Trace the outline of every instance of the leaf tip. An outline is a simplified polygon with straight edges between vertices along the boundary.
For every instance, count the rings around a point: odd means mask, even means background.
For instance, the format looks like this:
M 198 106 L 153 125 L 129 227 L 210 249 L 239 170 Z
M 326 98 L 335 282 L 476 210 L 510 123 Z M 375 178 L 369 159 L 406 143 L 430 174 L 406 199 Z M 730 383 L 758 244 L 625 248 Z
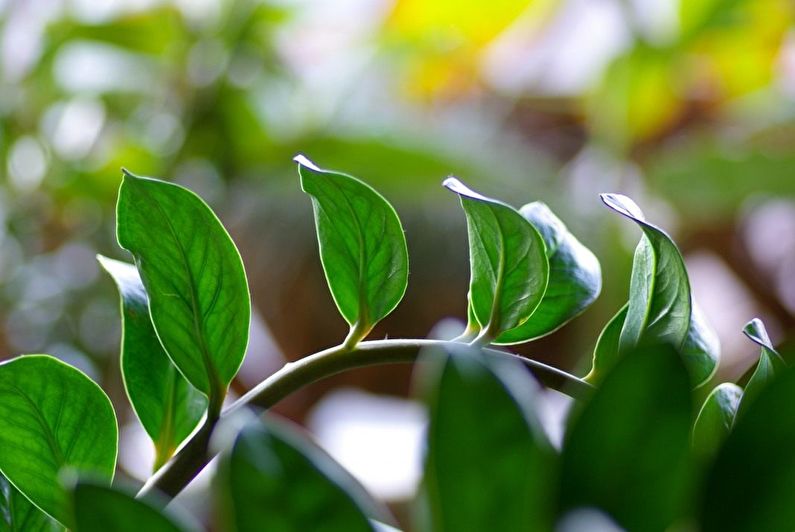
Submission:
M 298 167 L 305 167 L 309 169 L 317 172 L 321 172 L 322 170 L 303 154 L 299 153 L 294 156 L 292 160 L 300 166 Z
M 613 210 L 631 219 L 639 221 L 645 221 L 645 217 L 639 206 L 630 198 L 622 194 L 612 193 L 600 193 L 600 198 L 604 204 Z
M 743 327 L 743 334 L 753 342 L 764 347 L 771 347 L 772 343 L 770 339 L 764 324 L 760 318 L 753 318 Z
M 481 194 L 473 190 L 463 183 L 457 177 L 450 175 L 443 181 L 442 186 L 462 197 L 484 201 L 493 201 Z

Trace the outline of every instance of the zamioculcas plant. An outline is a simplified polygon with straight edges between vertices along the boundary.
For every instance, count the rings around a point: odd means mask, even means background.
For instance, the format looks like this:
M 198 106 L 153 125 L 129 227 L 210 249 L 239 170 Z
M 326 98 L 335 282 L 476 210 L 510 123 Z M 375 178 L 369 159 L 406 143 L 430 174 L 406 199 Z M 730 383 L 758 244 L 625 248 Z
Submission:
M 105 393 L 80 371 L 46 355 L 24 355 L 0 364 L 0 530 L 191 531 L 200 527 L 166 503 L 185 488 L 217 453 L 221 454 L 212 484 L 217 530 L 393 530 L 394 518 L 343 469 L 297 429 L 263 411 L 305 385 L 348 369 L 375 364 L 416 363 L 422 376 L 417 386 L 429 412 L 424 478 L 417 495 L 414 529 L 458 531 L 506 530 L 545 531 L 583 515 L 630 530 L 700 529 L 721 530 L 792 529 L 795 525 L 795 502 L 788 487 L 795 484 L 795 374 L 776 351 L 759 320 L 751 321 L 744 332 L 763 352 L 746 388 L 719 382 L 698 409 L 696 403 L 713 376 L 719 359 L 719 343 L 693 300 L 684 260 L 673 240 L 624 195 L 604 194 L 603 203 L 641 228 L 626 303 L 607 324 L 595 344 L 592 369 L 585 379 L 496 347 L 532 341 L 553 332 L 584 311 L 601 293 L 600 262 L 542 202 L 517 208 L 478 193 L 451 176 L 443 184 L 460 199 L 468 229 L 471 274 L 465 330 L 454 340 L 411 339 L 365 340 L 369 332 L 399 304 L 407 287 L 409 264 L 405 235 L 395 209 L 369 185 L 349 175 L 319 168 L 302 155 L 297 157 L 300 184 L 313 204 L 321 261 L 331 294 L 350 331 L 340 344 L 286 365 L 224 409 L 224 400 L 246 352 L 251 311 L 249 291 L 240 254 L 218 218 L 200 198 L 181 186 L 124 172 L 117 206 L 117 241 L 132 255 L 133 263 L 98 257 L 119 288 L 122 320 L 121 373 L 130 404 L 155 448 L 154 473 L 137 493 L 114 482 L 118 433 L 114 411 Z M 562 444 L 555 444 L 539 420 L 539 398 L 542 385 L 561 391 L 575 399 Z M 211 439 L 217 431 L 233 437 Z

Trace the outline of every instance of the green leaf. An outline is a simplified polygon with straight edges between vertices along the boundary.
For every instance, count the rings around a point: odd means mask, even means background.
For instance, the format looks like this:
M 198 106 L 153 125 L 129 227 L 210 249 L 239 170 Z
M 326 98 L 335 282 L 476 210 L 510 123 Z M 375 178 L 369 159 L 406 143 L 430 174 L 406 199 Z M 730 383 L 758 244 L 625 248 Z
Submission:
M 0 418 L 3 428 L 0 432 L 0 471 L 18 489 L 39 508 L 62 523 L 68 525 L 69 506 L 66 492 L 59 482 L 59 475 L 64 468 L 81 473 L 88 473 L 110 481 L 114 473 L 117 453 L 118 431 L 115 415 L 111 403 L 101 388 L 78 370 L 48 355 L 25 355 L 0 364 Z
M 754 401 L 764 388 L 768 386 L 776 377 L 786 369 L 786 363 L 773 346 L 763 323 L 760 319 L 756 318 L 746 324 L 742 332 L 753 342 L 761 347 L 761 354 L 754 372 L 745 387 L 738 411 L 738 416 L 742 416 L 750 404 Z
M 175 516 L 168 516 L 146 500 L 136 499 L 133 495 L 119 489 L 91 481 L 82 479 L 77 482 L 72 491 L 74 512 L 75 532 L 183 532 L 193 528 L 189 525 L 179 522 Z
M 494 343 L 505 345 L 520 343 L 539 338 L 555 331 L 580 314 L 595 301 L 601 290 L 601 267 L 595 255 L 571 234 L 561 220 L 542 202 L 534 202 L 523 206 L 520 210 L 521 215 L 533 225 L 543 238 L 549 263 L 549 279 L 547 287 L 540 304 L 525 323 L 513 329 L 503 332 Z
M 599 337 L 596 344 L 593 356 L 592 368 L 590 372 L 584 379 L 589 382 L 594 383 L 599 382 L 615 365 L 620 359 L 620 335 L 627 315 L 628 304 L 625 304 L 610 321 L 606 324 Z
M 665 530 L 683 516 L 691 494 L 690 459 L 691 392 L 688 374 L 677 352 L 669 346 L 645 346 L 627 353 L 605 377 L 589 401 L 573 413 L 563 446 L 560 476 L 561 510 L 566 511 L 581 507 L 595 507 L 606 512 L 626 530 Z
M 633 264 L 628 307 L 619 342 L 621 352 L 643 344 L 668 343 L 682 352 L 694 385 L 704 383 L 715 371 L 719 355 L 717 339 L 706 324 L 699 312 L 693 312 L 690 283 L 682 256 L 673 240 L 662 230 L 646 221 L 642 212 L 630 198 L 619 194 L 602 194 L 601 198 L 607 206 L 638 224 L 644 234 L 636 249 Z
M 197 195 L 182 187 L 154 179 L 139 177 L 125 172 L 117 207 L 117 231 L 119 244 L 133 254 L 149 299 L 151 317 L 159 339 L 172 361 L 192 385 L 210 398 L 211 409 L 219 409 L 227 388 L 242 363 L 248 340 L 251 309 L 249 292 L 241 258 L 232 240 L 214 213 Z
M 480 337 L 489 340 L 499 338 L 501 334 L 524 324 L 540 304 L 547 288 L 549 273 L 549 263 L 547 259 L 544 241 L 536 228 L 512 207 L 499 201 L 485 197 L 467 187 L 453 176 L 444 181 L 444 186 L 459 195 L 467 220 L 469 238 L 471 275 L 469 293 L 469 301 L 474 315 L 481 328 Z
M 699 413 L 693 428 L 693 446 L 696 453 L 705 458 L 712 457 L 731 431 L 743 392 L 740 387 L 732 383 L 722 383 L 714 388 L 704 402 Z
M 737 417 L 732 431 L 723 444 L 705 480 L 700 529 L 705 532 L 724 531 L 795 530 L 795 508 L 792 489 L 795 484 L 795 416 L 795 370 L 789 367 L 760 392 L 744 414 Z
M 64 530 L 61 526 L 29 501 L 4 477 L 0 474 L 0 532 L 14 532 L 18 531 L 33 532 L 51 532 Z
M 203 394 L 191 386 L 177 370 L 160 344 L 150 318 L 147 294 L 136 268 L 132 265 L 98 255 L 99 262 L 115 281 L 120 294 L 123 329 L 121 352 L 121 370 L 126 391 L 135 412 L 155 446 L 155 471 L 168 460 L 182 441 L 192 432 L 206 411 L 207 401 Z
M 348 473 L 325 453 L 291 428 L 268 418 L 263 422 L 249 425 L 240 432 L 231 451 L 221 462 L 216 489 L 221 504 L 224 527 L 241 532 L 318 530 L 329 531 L 370 531 L 374 528 L 369 518 L 384 520 L 376 506 Z
M 370 186 L 351 176 L 319 168 L 301 154 L 294 158 L 297 163 L 303 191 L 311 196 L 315 216 L 321 261 L 332 296 L 341 314 L 351 327 L 351 333 L 345 343 L 354 344 L 365 337 L 373 327 L 396 307 L 406 291 L 408 279 L 408 252 L 404 233 L 398 215 L 386 199 Z
M 428 393 L 429 420 L 424 486 L 430 512 L 430 530 L 470 531 L 495 530 L 550 530 L 552 521 L 550 489 L 555 459 L 552 449 L 538 423 L 534 411 L 534 391 L 539 388 L 523 367 L 507 362 L 489 363 L 477 349 L 462 345 L 450 351 Z

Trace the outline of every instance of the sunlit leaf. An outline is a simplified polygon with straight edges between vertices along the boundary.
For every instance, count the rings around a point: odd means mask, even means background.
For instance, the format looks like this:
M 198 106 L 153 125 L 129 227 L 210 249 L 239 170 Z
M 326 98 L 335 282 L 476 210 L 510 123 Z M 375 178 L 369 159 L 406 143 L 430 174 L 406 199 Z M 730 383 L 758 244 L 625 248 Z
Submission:
M 644 232 L 634 256 L 628 306 L 619 341 L 620 350 L 625 351 L 644 344 L 667 343 L 674 346 L 682 352 L 695 386 L 704 382 L 716 371 L 719 354 L 719 345 L 717 337 L 707 325 L 700 312 L 694 312 L 689 279 L 682 256 L 673 240 L 661 229 L 646 221 L 642 212 L 630 198 L 619 194 L 602 194 L 601 198 L 607 206 L 636 223 Z
M 368 185 L 348 175 L 320 169 L 303 156 L 296 156 L 303 190 L 312 197 L 322 265 L 334 300 L 340 312 L 351 327 L 350 341 L 355 342 L 364 338 L 374 325 L 389 314 L 401 300 L 407 287 L 408 277 L 408 254 L 404 232 L 396 212 L 386 199 Z
M 194 429 L 206 411 L 207 401 L 177 370 L 160 344 L 150 319 L 148 298 L 136 268 L 132 265 L 104 257 L 98 256 L 99 261 L 116 282 L 121 298 L 123 332 L 121 351 L 121 363 L 123 380 L 130 401 L 136 414 L 155 445 L 155 470 L 168 460 L 179 445 Z
M 37 506 L 62 523 L 68 525 L 70 515 L 67 494 L 60 482 L 60 474 L 65 469 L 93 475 L 111 482 L 115 471 L 118 437 L 117 423 L 111 403 L 101 388 L 78 370 L 48 355 L 25 355 L 0 364 L 0 418 L 3 428 L 0 432 L 0 471 L 18 489 Z
M 517 211 L 505 203 L 484 196 L 468 188 L 456 178 L 451 177 L 444 181 L 444 186 L 459 195 L 461 203 L 466 215 L 469 239 L 471 278 L 469 292 L 469 302 L 474 315 L 482 329 L 481 336 L 488 339 L 498 338 L 501 334 L 525 323 L 540 304 L 546 290 L 549 276 L 549 263 L 547 259 L 544 242 L 537 229 Z
M 763 323 L 760 319 L 755 318 L 744 327 L 743 332 L 749 339 L 761 348 L 761 353 L 754 372 L 745 387 L 742 399 L 739 406 L 738 416 L 742 415 L 748 407 L 762 391 L 766 387 L 786 369 L 786 363 L 773 346 Z
M 549 280 L 542 301 L 525 323 L 500 335 L 494 343 L 501 344 L 511 344 L 524 342 L 535 339 L 553 332 L 584 311 L 597 297 L 601 290 L 601 267 L 595 255 L 572 235 L 563 223 L 544 203 L 534 202 L 521 207 L 520 212 L 538 231 L 544 240 L 549 264 Z
M 117 208 L 117 231 L 119 244 L 133 254 L 149 299 L 151 317 L 158 337 L 170 358 L 192 385 L 209 397 L 211 406 L 219 409 L 228 385 L 237 372 L 245 354 L 248 339 L 251 308 L 249 292 L 241 258 L 234 244 L 218 218 L 200 198 L 185 188 L 158 180 L 135 176 L 125 171 Z

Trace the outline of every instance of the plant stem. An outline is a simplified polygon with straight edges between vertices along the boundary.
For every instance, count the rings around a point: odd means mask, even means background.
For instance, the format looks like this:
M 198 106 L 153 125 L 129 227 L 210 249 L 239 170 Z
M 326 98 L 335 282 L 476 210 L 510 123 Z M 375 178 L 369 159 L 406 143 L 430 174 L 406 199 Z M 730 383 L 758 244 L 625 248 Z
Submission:
M 375 365 L 417 362 L 420 356 L 444 355 L 446 351 L 423 348 L 446 346 L 451 343 L 439 340 L 398 339 L 361 342 L 353 348 L 344 345 L 327 349 L 288 364 L 262 382 L 234 403 L 220 417 L 220 421 L 242 407 L 256 407 L 268 409 L 290 394 L 311 383 L 351 369 Z M 138 494 L 141 498 L 155 492 L 160 492 L 170 497 L 175 496 L 202 470 L 212 457 L 209 448 L 210 437 L 219 419 L 208 417 L 203 426 L 183 447 L 173 458 L 151 477 Z M 517 361 L 530 369 L 536 378 L 546 386 L 560 391 L 576 399 L 585 398 L 593 389 L 592 385 L 566 372 L 514 354 L 490 348 L 481 348 L 489 356 Z

